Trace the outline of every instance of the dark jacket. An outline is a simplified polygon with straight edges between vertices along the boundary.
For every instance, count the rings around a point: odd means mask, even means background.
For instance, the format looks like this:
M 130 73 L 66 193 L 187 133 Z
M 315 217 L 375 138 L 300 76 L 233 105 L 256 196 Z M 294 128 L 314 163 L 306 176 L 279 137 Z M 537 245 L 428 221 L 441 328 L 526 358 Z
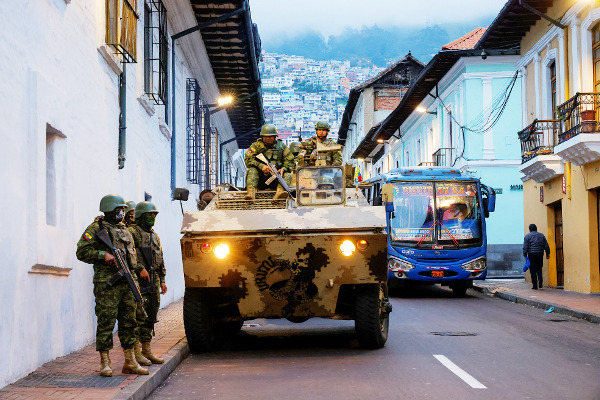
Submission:
M 549 257 L 550 254 L 550 249 L 547 241 L 545 237 L 542 233 L 536 231 L 532 231 L 524 237 L 523 250 L 523 256 L 538 255 L 543 255 L 544 250 Z

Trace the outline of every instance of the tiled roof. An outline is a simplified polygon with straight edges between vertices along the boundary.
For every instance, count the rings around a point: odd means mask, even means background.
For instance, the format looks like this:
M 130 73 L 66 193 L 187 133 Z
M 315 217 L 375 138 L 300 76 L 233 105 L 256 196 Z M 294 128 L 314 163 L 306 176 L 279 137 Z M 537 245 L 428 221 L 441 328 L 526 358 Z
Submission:
M 479 27 L 461 37 L 443 46 L 441 50 L 463 50 L 474 49 L 476 45 L 479 40 L 483 35 L 487 29 L 483 27 Z

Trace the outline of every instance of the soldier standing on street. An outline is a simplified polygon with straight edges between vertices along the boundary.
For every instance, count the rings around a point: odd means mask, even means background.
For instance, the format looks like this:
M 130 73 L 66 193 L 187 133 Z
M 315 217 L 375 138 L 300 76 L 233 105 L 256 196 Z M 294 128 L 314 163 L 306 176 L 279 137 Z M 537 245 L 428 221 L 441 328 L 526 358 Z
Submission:
M 105 216 L 97 220 L 87 227 L 77 244 L 76 259 L 93 265 L 94 271 L 94 279 L 95 313 L 97 317 L 96 350 L 100 352 L 101 364 L 100 376 L 112 376 L 111 361 L 109 357 L 109 352 L 113 347 L 113 329 L 118 318 L 118 336 L 125 355 L 125 361 L 122 372 L 132 374 L 147 375 L 148 371 L 137 363 L 134 356 L 133 346 L 136 341 L 135 335 L 136 323 L 135 314 L 137 306 L 132 291 L 124 278 L 112 286 L 108 285 L 108 281 L 117 271 L 115 258 L 108 250 L 107 246 L 100 241 L 96 234 L 99 230 L 106 228 L 113 245 L 124 253 L 133 275 L 138 268 L 138 262 L 132 237 L 122 222 L 125 214 L 126 205 L 122 196 L 111 194 L 103 197 L 100 202 L 100 210 Z
M 157 314 L 160 304 L 160 298 L 159 293 L 164 295 L 167 291 L 165 280 L 166 271 L 160 239 L 153 229 L 158 211 L 155 205 L 150 202 L 144 201 L 137 204 L 135 208 L 135 224 L 128 229 L 134 240 L 137 256 L 144 268 L 139 271 L 138 278 L 141 284 L 141 292 L 144 299 L 144 307 L 148 316 L 146 318 L 140 310 L 135 314 L 138 322 L 137 339 L 142 345 L 141 353 L 137 341 L 134 346 L 136 360 L 142 365 L 160 364 L 164 363 L 164 359 L 156 357 L 152 352 L 151 341 Z
M 282 141 L 277 139 L 278 132 L 276 127 L 271 124 L 267 124 L 262 127 L 260 134 L 261 138 L 254 142 L 246 152 L 245 157 L 245 163 L 247 168 L 246 183 L 247 191 L 246 200 L 254 200 L 257 188 L 260 190 L 277 189 L 273 199 L 285 198 L 288 194 L 276 179 L 267 186 L 266 181 L 270 176 L 268 167 L 256 158 L 260 154 L 264 154 L 267 159 L 278 169 L 284 180 L 289 186 L 291 182 L 291 173 L 294 168 L 294 158 L 288 147 Z
M 314 166 L 318 156 L 317 151 L 317 141 L 326 146 L 336 146 L 335 142 L 331 139 L 327 139 L 327 136 L 330 130 L 330 126 L 328 122 L 320 121 L 315 124 L 316 136 L 304 141 L 300 144 L 300 151 L 298 155 L 298 166 Z M 342 165 L 343 161 L 341 150 L 328 152 L 326 158 L 326 165 L 335 165 L 337 166 Z
M 127 201 L 126 203 L 127 207 L 125 211 L 125 215 L 123 223 L 124 221 L 125 226 L 129 228 L 131 226 L 135 223 L 134 215 L 134 211 L 137 204 L 133 201 Z

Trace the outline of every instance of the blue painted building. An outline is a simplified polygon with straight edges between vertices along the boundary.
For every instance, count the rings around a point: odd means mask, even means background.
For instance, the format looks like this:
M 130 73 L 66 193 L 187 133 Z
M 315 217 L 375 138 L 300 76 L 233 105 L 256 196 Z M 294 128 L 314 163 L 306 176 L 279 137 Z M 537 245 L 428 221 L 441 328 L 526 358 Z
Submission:
M 487 220 L 489 277 L 522 275 L 523 206 L 523 192 L 519 169 L 521 158 L 519 139 L 515 133 L 521 128 L 521 80 L 516 74 L 515 64 L 520 58 L 516 55 L 486 55 L 472 50 L 477 40 L 485 30 L 480 28 L 445 47 L 430 62 L 416 79 L 396 109 L 367 135 L 353 156 L 365 160 L 364 166 L 372 166 L 365 174 L 371 177 L 397 167 L 425 165 L 450 166 L 457 169 L 473 171 L 484 183 L 496 189 L 498 194 L 496 212 Z

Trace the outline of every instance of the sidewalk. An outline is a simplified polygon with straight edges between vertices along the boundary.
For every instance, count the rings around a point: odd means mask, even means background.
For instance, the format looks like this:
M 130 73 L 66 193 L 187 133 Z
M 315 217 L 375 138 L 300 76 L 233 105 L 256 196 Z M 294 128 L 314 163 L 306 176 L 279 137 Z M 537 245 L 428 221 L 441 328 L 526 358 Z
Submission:
M 27 376 L 0 390 L 0 399 L 144 399 L 157 387 L 158 387 L 189 353 L 184 331 L 182 314 L 183 300 L 180 300 L 159 311 L 157 319 L 160 321 L 155 326 L 156 337 L 151 341 L 154 354 L 165 359 L 165 364 L 148 366 L 151 375 L 143 376 L 120 374 L 124 359 L 117 335 L 114 335 L 114 348 L 110 353 L 113 369 L 113 377 L 99 377 L 99 356 L 94 343 L 78 351 L 45 364 Z
M 594 323 L 600 323 L 600 295 L 592 294 L 584 294 L 561 289 L 544 287 L 543 289 L 535 290 L 531 289 L 531 284 L 523 279 L 513 280 L 490 279 L 485 281 L 474 283 L 474 289 L 487 294 L 518 303 L 522 303 L 528 305 L 547 310 L 551 307 L 554 307 L 553 312 L 587 320 Z

